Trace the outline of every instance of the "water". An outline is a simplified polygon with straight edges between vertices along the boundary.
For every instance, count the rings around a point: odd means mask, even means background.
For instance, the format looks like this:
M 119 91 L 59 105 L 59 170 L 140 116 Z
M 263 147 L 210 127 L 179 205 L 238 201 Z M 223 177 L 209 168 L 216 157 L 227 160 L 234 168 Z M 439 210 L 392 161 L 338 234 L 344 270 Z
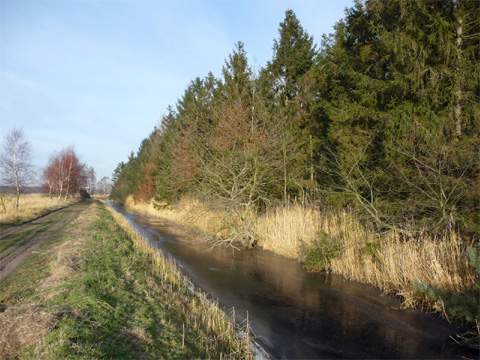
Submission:
M 433 358 L 457 358 L 463 356 L 448 337 L 458 330 L 437 316 L 416 311 L 401 309 L 399 299 L 384 295 L 372 287 L 344 280 L 339 276 L 306 273 L 298 263 L 266 251 L 256 249 L 233 252 L 225 249 L 209 249 L 202 245 L 189 243 L 169 233 L 168 228 L 158 220 L 129 213 L 120 207 L 112 205 L 119 211 L 148 239 L 164 254 L 173 258 L 194 283 L 219 301 L 225 309 L 235 308 L 235 313 L 242 318 L 248 313 L 251 327 L 262 347 L 274 358 Z

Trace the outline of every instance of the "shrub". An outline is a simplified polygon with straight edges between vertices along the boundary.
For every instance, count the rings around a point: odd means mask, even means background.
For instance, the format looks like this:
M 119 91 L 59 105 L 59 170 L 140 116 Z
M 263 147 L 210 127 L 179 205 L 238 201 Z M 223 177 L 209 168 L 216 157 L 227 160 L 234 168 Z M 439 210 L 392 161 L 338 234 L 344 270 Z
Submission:
M 314 245 L 309 247 L 306 251 L 304 262 L 304 267 L 309 271 L 322 271 L 328 269 L 330 264 L 331 260 L 340 254 L 340 247 L 338 241 L 337 241 L 324 232 L 320 232 L 318 238 L 315 242 Z

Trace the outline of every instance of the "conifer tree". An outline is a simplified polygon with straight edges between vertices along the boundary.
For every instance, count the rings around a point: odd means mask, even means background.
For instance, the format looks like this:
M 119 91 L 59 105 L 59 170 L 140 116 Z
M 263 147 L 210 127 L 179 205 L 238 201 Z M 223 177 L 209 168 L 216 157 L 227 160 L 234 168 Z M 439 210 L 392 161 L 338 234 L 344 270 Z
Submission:
M 313 158 L 311 153 L 312 139 L 309 132 L 309 121 L 301 110 L 303 105 L 299 96 L 304 76 L 311 68 L 314 63 L 316 51 L 312 37 L 306 33 L 292 10 L 287 10 L 283 21 L 279 27 L 279 39 L 274 41 L 273 49 L 274 53 L 273 58 L 261 73 L 260 84 L 263 96 L 268 99 L 273 121 L 278 123 L 271 126 L 279 126 L 283 127 L 281 145 L 279 150 L 283 159 L 282 163 L 283 173 L 283 200 L 287 202 L 288 194 L 299 195 L 309 184 L 307 180 L 312 178 L 311 169 Z

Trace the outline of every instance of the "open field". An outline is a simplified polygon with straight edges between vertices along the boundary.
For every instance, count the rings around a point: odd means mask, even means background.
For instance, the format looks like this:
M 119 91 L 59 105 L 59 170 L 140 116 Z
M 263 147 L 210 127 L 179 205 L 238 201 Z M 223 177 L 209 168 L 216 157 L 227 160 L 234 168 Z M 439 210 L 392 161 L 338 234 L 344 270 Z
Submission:
M 79 204 L 56 213 L 56 217 L 73 207 L 76 212 L 75 221 L 62 220 L 64 227 L 52 229 L 49 237 L 40 243 L 35 252 L 27 257 L 21 265 L 0 283 L 0 358 L 50 358 L 54 359 L 75 358 L 248 358 L 249 354 L 244 340 L 237 337 L 233 327 L 225 314 L 201 293 L 191 291 L 188 284 L 174 265 L 149 249 L 135 233 L 124 223 L 119 227 L 107 210 L 97 202 Z
M 20 197 L 19 209 L 15 209 L 15 196 L 10 194 L 6 195 L 3 195 L 3 199 L 5 208 L 4 210 L 2 203 L 0 203 L 0 227 L 11 224 L 19 223 L 27 221 L 42 215 L 52 210 L 57 209 L 77 201 L 76 197 L 67 199 L 54 197 L 50 199 L 47 195 L 41 194 L 25 194 Z
M 147 215 L 161 217 L 190 227 L 196 233 L 203 233 L 205 238 L 230 238 L 246 232 L 248 236 L 254 236 L 256 242 L 259 246 L 284 256 L 297 259 L 305 264 L 306 268 L 313 271 L 328 270 L 352 280 L 374 285 L 387 293 L 401 295 L 407 307 L 425 307 L 472 322 L 478 319 L 479 302 L 475 286 L 479 276 L 467 255 L 468 244 L 453 231 L 442 238 L 435 238 L 424 235 L 417 238 L 407 239 L 394 231 L 380 234 L 370 231 L 358 222 L 353 214 L 345 212 L 322 212 L 314 208 L 297 205 L 272 209 L 261 215 L 243 214 L 241 220 L 238 216 L 217 210 L 209 210 L 209 206 L 193 199 L 184 199 L 175 206 L 167 208 L 157 208 L 151 203 L 135 203 L 131 197 L 126 202 L 127 208 Z

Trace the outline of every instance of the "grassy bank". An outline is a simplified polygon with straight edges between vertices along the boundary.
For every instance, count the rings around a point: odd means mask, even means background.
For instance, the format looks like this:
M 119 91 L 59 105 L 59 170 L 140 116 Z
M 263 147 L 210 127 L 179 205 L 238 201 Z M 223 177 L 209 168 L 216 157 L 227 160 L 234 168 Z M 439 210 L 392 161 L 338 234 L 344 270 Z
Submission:
M 46 195 L 42 194 L 25 194 L 20 197 L 19 208 L 16 210 L 15 201 L 15 195 L 2 195 L 2 199 L 0 199 L 0 227 L 3 226 L 27 221 L 39 216 L 47 212 L 70 204 L 77 200 L 71 199 L 66 199 L 50 198 Z
M 227 316 L 202 293 L 192 291 L 190 286 L 172 263 L 155 253 L 114 213 L 121 227 L 103 206 L 94 203 L 63 233 L 45 244 L 0 285 L 0 301 L 4 311 L 0 313 L 0 338 L 1 358 L 132 358 L 245 358 L 249 356 L 245 339 L 238 337 Z
M 344 276 L 349 279 L 373 285 L 388 293 L 402 296 L 405 306 L 410 307 L 414 306 L 432 309 L 441 312 L 445 315 L 473 321 L 479 318 L 479 304 L 478 274 L 475 270 L 472 257 L 475 257 L 475 249 L 470 247 L 471 257 L 466 253 L 470 245 L 453 232 L 438 238 L 423 235 L 413 238 L 406 238 L 395 231 L 379 234 L 368 229 L 359 222 L 351 212 L 322 212 L 315 208 L 295 205 L 270 209 L 263 214 L 257 215 L 250 212 L 240 216 L 216 209 L 211 211 L 209 206 L 194 199 L 184 199 L 175 206 L 168 208 L 159 208 L 150 203 L 135 203 L 130 196 L 125 204 L 129 209 L 149 215 L 162 217 L 174 222 L 189 225 L 195 232 L 205 234 L 207 238 L 242 238 L 242 234 L 253 236 L 258 245 L 275 253 L 302 261 L 307 269 L 314 271 L 327 270 Z

